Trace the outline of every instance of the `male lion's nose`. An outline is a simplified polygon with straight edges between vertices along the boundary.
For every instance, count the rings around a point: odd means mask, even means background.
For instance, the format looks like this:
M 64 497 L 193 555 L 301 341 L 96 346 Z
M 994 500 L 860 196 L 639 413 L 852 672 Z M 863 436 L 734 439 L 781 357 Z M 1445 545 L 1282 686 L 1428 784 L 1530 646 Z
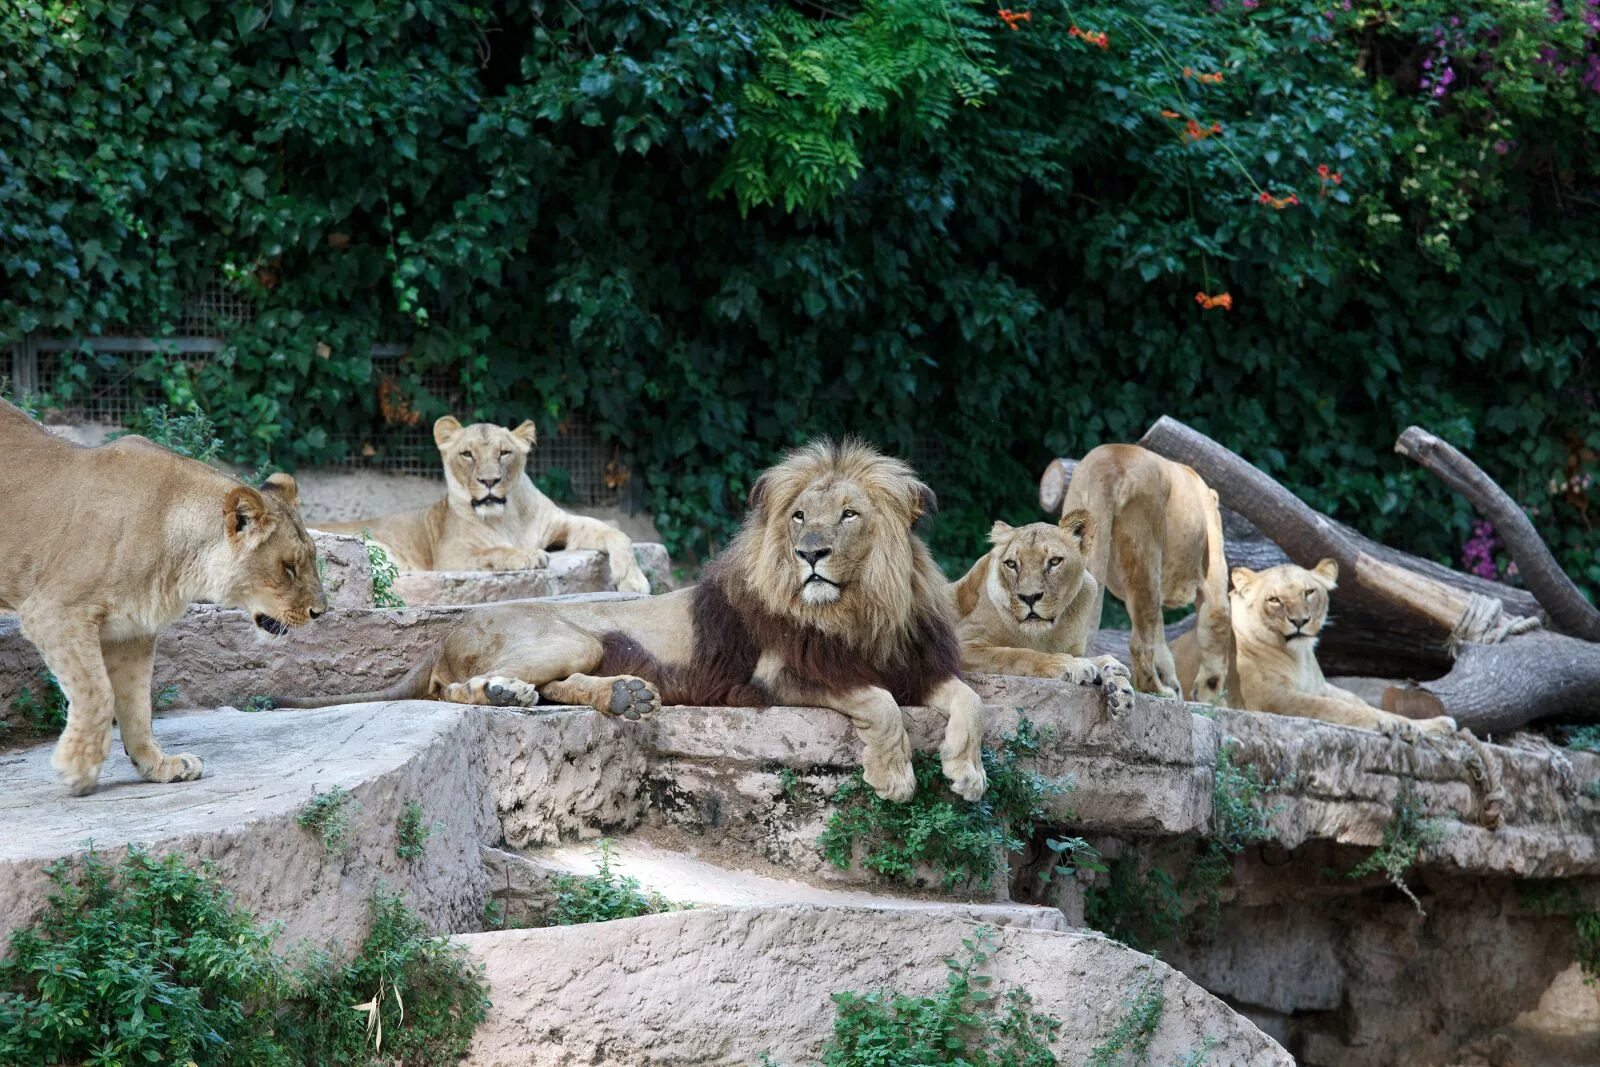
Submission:
M 812 551 L 802 550 L 797 550 L 796 555 L 814 568 L 820 560 L 832 554 L 832 549 L 824 548 Z
M 1043 593 L 1024 594 L 1017 594 L 1018 599 L 1027 607 L 1032 608 L 1038 601 L 1042 599 Z

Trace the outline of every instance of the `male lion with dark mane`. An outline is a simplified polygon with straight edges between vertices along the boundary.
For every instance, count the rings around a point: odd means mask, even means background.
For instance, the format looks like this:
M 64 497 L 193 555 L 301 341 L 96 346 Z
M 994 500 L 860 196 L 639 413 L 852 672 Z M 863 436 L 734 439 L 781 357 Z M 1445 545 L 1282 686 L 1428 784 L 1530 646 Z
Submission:
M 428 507 L 359 521 L 312 524 L 325 532 L 359 535 L 367 533 L 382 545 L 400 569 L 408 571 L 519 570 L 547 566 L 546 548 L 593 549 L 606 554 L 618 591 L 649 593 L 649 582 L 634 557 L 632 542 L 626 534 L 599 519 L 570 513 L 554 503 L 537 488 L 526 473 L 527 458 L 536 442 L 536 426 L 529 420 L 510 430 L 487 422 L 464 426 L 452 416 L 438 418 L 433 433 L 441 455 L 447 489 L 445 496 Z
M 959 677 L 959 654 L 945 579 L 912 526 L 934 503 L 933 495 L 907 465 L 858 442 L 820 440 L 793 451 L 755 482 L 742 530 L 693 587 L 649 599 L 554 603 L 523 602 L 474 608 L 437 651 L 397 684 L 375 693 L 279 702 L 289 708 L 427 696 L 462 703 L 532 706 L 542 700 L 590 707 L 634 720 L 667 704 L 744 706 L 813 705 L 839 710 L 857 726 L 865 743 L 864 778 L 884 799 L 906 801 L 916 789 L 901 704 L 925 704 L 949 716 L 941 752 L 944 772 L 959 795 L 976 800 L 987 787 L 980 752 L 983 727 L 980 700 Z
M 297 485 L 289 475 L 274 474 L 257 490 L 198 461 L 179 456 L 135 435 L 87 449 L 54 436 L 11 404 L 0 399 L 0 497 L 7 511 L 0 525 L 0 606 L 17 611 L 23 635 L 34 644 L 68 699 L 68 718 L 51 761 L 75 796 L 93 792 L 111 744 L 113 719 L 119 725 L 124 748 L 143 779 L 160 783 L 199 779 L 203 761 L 190 753 L 167 755 L 154 741 L 151 726 L 151 674 L 156 634 L 195 601 L 249 610 L 258 629 L 277 637 L 327 610 L 313 545 L 297 513 Z

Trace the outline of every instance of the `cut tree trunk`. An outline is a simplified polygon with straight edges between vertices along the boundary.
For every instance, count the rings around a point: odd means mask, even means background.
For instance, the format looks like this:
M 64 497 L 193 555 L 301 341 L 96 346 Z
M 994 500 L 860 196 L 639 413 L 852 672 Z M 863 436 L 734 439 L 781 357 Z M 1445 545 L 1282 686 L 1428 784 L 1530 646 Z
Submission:
M 1390 687 L 1383 695 L 1383 708 L 1415 718 L 1443 714 L 1451 715 L 1459 725 L 1479 734 L 1506 733 L 1537 719 L 1552 718 L 1600 721 L 1600 645 L 1543 630 L 1518 635 L 1496 644 L 1463 644 L 1452 669 L 1445 677 L 1408 687 Z

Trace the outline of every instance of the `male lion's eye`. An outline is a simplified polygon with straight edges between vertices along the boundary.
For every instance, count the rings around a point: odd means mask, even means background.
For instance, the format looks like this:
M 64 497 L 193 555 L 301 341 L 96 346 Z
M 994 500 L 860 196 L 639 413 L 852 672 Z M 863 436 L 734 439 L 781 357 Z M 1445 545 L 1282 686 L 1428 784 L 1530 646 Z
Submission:
M 803 511 L 796 510 L 792 516 L 792 520 L 798 523 L 804 521 L 804 515 Z
M 841 516 L 841 521 L 857 518 L 859 514 L 853 510 L 847 508 L 842 511 Z
M 1018 563 L 1014 560 L 1008 559 L 1003 561 L 1005 566 L 1012 571 L 1018 571 Z

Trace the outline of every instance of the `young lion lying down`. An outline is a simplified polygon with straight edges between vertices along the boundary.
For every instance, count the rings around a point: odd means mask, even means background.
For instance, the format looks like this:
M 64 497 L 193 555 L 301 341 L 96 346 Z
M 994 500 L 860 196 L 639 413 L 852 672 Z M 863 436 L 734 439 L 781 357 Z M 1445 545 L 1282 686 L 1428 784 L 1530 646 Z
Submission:
M 1133 707 L 1133 690 L 1127 667 L 1110 656 L 1085 658 L 1094 620 L 1099 610 L 1099 586 L 1086 568 L 1084 552 L 1096 534 L 1090 514 L 1079 509 L 1061 517 L 1058 525 L 1035 523 L 1017 529 L 996 521 L 989 536 L 993 548 L 954 585 L 962 666 L 964 670 L 1063 679 L 1082 685 L 1102 685 L 1113 715 Z
M 1326 682 L 1315 655 L 1315 645 L 1327 619 L 1330 593 L 1336 588 L 1338 564 L 1326 558 L 1309 570 L 1288 563 L 1257 572 L 1241 566 L 1232 569 L 1231 613 L 1235 653 L 1228 680 L 1233 704 L 1250 710 L 1317 719 L 1340 724 L 1403 734 L 1412 730 L 1447 733 L 1455 731 L 1455 720 L 1445 716 L 1414 720 L 1372 707 L 1357 695 Z M 1191 632 L 1176 639 L 1173 650 L 1180 678 L 1187 687 L 1198 667 Z
M 156 633 L 199 600 L 251 611 L 258 627 L 276 636 L 319 615 L 327 608 L 313 545 L 298 517 L 296 483 L 286 475 L 273 475 L 259 491 L 196 461 L 174 455 L 141 437 L 129 436 L 99 448 L 84 448 L 54 436 L 9 403 L 0 400 L 0 496 L 6 510 L 0 525 L 0 604 L 19 613 L 22 633 L 35 645 L 69 700 L 68 720 L 52 759 L 74 795 L 92 792 L 109 751 L 113 719 L 120 725 L 123 747 L 144 779 L 163 783 L 201 778 L 203 762 L 193 754 L 165 755 L 151 732 L 151 672 Z
M 983 728 L 980 699 L 958 676 L 959 659 L 944 578 L 912 527 L 934 498 L 906 465 L 857 442 L 823 441 L 795 450 L 755 482 L 742 531 L 693 587 L 649 599 L 555 603 L 517 602 L 474 609 L 434 653 L 397 684 L 375 693 L 278 702 L 286 708 L 426 696 L 463 703 L 532 706 L 542 701 L 588 706 L 633 720 L 664 704 L 755 706 L 786 704 L 831 707 L 850 718 L 865 739 L 864 780 L 887 800 L 908 800 L 916 788 L 900 704 L 926 704 L 949 716 L 942 754 L 944 771 L 958 794 L 974 800 L 986 790 L 980 751 Z

